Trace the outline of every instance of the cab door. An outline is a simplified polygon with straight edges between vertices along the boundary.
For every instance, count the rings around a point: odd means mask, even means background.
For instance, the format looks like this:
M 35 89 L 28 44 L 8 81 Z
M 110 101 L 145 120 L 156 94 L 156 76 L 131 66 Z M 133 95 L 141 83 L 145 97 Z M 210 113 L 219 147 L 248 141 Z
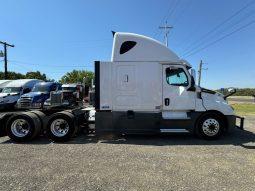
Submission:
M 192 82 L 191 76 L 185 66 L 181 65 L 177 65 L 165 64 L 167 65 L 162 65 L 163 69 L 163 81 L 162 79 L 163 85 L 163 111 L 184 111 L 195 110 L 195 90 L 194 85 Z

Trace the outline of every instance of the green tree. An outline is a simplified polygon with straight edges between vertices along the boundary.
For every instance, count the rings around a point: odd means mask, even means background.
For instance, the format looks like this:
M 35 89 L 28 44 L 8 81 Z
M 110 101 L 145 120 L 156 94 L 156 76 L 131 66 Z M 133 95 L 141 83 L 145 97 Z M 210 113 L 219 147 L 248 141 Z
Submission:
M 94 79 L 94 73 L 90 71 L 82 70 L 74 70 L 71 72 L 66 73 L 64 76 L 62 76 L 60 81 L 59 82 L 63 84 L 64 83 L 83 83 L 83 79 L 85 76 L 86 80 L 86 85 L 92 86 L 91 85 L 91 80 Z
M 8 71 L 7 75 L 8 79 L 13 79 L 11 80 L 18 79 L 24 79 L 25 78 L 25 74 L 24 76 L 23 74 L 10 71 Z M 4 79 L 4 72 L 0 72 L 0 79 Z
M 27 72 L 25 76 L 25 78 L 30 79 L 37 79 L 45 81 L 47 81 L 47 79 L 46 74 L 43 73 L 42 75 L 41 72 L 37 71 L 35 72 Z
M 237 88 L 236 91 L 237 92 L 233 95 L 236 96 L 251 96 L 255 95 L 255 88 Z M 224 92 L 223 94 L 226 95 L 228 94 L 227 87 L 226 89 L 225 87 Z M 220 90 L 216 90 L 216 91 L 221 92 Z
M 38 79 L 46 81 L 54 81 L 56 80 L 47 78 L 46 74 L 43 73 L 43 75 L 40 71 L 32 72 L 27 72 L 25 75 L 20 73 L 9 71 L 8 72 L 7 77 L 12 80 L 19 79 Z M 0 72 L 0 79 L 4 79 L 4 72 Z

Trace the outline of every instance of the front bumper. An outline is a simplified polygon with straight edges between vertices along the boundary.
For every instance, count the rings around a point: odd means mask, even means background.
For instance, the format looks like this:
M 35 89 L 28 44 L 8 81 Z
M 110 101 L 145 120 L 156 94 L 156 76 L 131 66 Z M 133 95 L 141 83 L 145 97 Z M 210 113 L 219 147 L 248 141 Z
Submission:
M 0 110 L 12 109 L 11 108 L 13 107 L 15 107 L 13 106 L 17 103 L 1 103 L 0 106 Z
M 20 103 L 16 104 L 19 105 L 17 107 L 21 109 L 39 109 L 43 107 L 43 103 L 39 102 L 35 102 L 33 103 L 29 103 L 23 104 L 25 103 Z
M 241 130 L 244 130 L 244 117 L 237 116 L 233 115 L 228 115 L 230 116 L 226 116 L 228 128 L 227 127 L 228 131 L 232 131 L 233 129 L 237 128 Z M 238 119 L 240 120 L 237 120 Z
M 235 117 L 239 119 L 240 119 L 239 127 L 238 125 L 235 125 L 235 127 L 241 130 L 244 130 L 244 120 L 245 118 L 244 117 L 236 116 Z M 237 122 L 237 121 L 236 120 L 236 122 Z
M 228 126 L 227 127 L 228 131 L 232 131 L 236 128 L 243 130 L 244 128 L 244 117 L 242 117 L 234 115 L 228 115 L 227 117 L 226 115 L 227 121 Z M 238 119 L 240 120 L 237 120 Z

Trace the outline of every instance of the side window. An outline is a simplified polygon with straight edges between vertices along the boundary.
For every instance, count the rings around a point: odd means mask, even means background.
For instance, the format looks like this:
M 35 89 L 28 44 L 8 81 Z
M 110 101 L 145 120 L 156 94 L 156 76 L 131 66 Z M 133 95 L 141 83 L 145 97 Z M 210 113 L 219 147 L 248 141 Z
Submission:
M 50 91 L 56 91 L 57 87 L 55 84 L 54 86 L 52 86 L 50 87 Z
M 166 68 L 166 80 L 169 85 L 178 86 L 183 86 L 187 87 L 188 85 L 188 78 L 185 72 L 182 68 L 174 68 L 168 67 L 170 68 Z
M 126 41 L 124 42 L 123 42 L 120 48 L 120 54 L 123 54 L 127 52 L 133 48 L 137 43 L 133 41 Z
M 58 85 L 57 91 L 58 90 L 62 90 L 62 85 Z

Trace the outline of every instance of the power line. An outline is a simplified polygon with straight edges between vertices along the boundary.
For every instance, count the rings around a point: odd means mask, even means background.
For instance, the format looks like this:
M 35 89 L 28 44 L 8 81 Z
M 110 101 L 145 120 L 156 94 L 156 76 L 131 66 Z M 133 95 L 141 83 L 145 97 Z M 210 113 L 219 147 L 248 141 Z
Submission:
M 253 10 L 247 15 L 244 16 L 246 17 L 243 17 L 233 24 L 229 26 L 224 28 L 213 35 L 211 36 L 212 40 L 214 37 L 220 36 L 220 34 L 221 34 L 227 30 L 232 28 L 244 20 L 251 16 L 255 14 L 254 10 Z M 182 56 L 188 55 L 189 53 L 194 51 L 200 47 L 204 44 L 206 44 L 206 40 L 205 42 L 203 41 L 200 43 L 192 49 L 189 51 L 188 51 L 184 54 Z
M 188 52 L 186 51 L 192 48 L 192 47 L 200 42 L 202 42 L 200 41 L 205 39 L 203 38 L 207 38 L 209 34 L 210 34 L 219 29 L 219 27 L 220 27 L 232 19 L 239 14 L 244 10 L 249 7 L 249 6 L 255 2 L 255 0 L 252 0 L 240 9 L 226 19 L 222 22 L 217 25 L 212 29 L 201 37 L 200 39 L 195 41 L 188 46 L 184 51 L 184 52 Z
M 42 64 L 44 65 L 38 64 L 36 64 L 25 62 L 13 60 L 9 60 L 9 62 L 14 63 L 16 63 L 24 65 L 30 65 L 37 66 L 48 67 L 52 67 L 65 68 L 76 67 L 80 67 L 93 68 L 94 66 L 79 65 L 65 66 L 67 65 L 63 66 L 58 66 L 60 65 L 56 66 L 50 65 L 46 65 Z
M 184 11 L 189 7 L 190 7 L 191 3 L 195 1 L 189 1 L 179 14 L 176 18 L 174 22 L 171 23 L 174 25 L 175 25 L 180 18 L 184 16 L 183 15 L 187 12 Z
M 192 53 L 186 56 L 186 58 L 197 53 L 198 52 L 205 49 L 206 48 L 207 48 L 224 39 L 243 29 L 246 28 L 251 25 L 255 23 L 255 20 L 252 20 L 252 21 L 235 30 L 230 33 L 229 33 L 218 39 L 212 42 L 201 48 L 196 51 L 195 51 Z
M 170 18 L 170 16 L 172 16 L 176 10 L 179 5 L 180 1 L 181 0 L 176 0 L 178 1 L 174 1 L 176 2 L 173 7 L 172 12 L 169 13 L 166 19 Z
M 168 8 L 166 13 L 165 15 L 161 20 L 159 24 L 160 25 L 164 24 L 164 23 L 172 14 L 176 6 L 176 4 L 179 4 L 178 3 L 178 2 L 178 0 L 177 0 L 177 2 L 177 3 L 176 3 L 174 4 L 172 3 L 176 2 L 176 1 L 171 1 L 170 0 L 169 8 Z M 154 35 L 155 39 L 156 38 L 161 34 L 159 30 L 157 30 Z

